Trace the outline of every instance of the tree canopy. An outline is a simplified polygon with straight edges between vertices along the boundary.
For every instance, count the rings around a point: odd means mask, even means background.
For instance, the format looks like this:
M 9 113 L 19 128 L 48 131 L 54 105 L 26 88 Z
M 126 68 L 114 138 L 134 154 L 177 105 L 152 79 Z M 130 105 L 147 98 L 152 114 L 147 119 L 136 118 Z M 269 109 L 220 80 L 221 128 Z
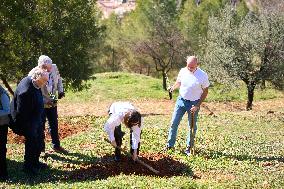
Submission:
M 255 12 L 250 11 L 245 17 L 239 17 L 234 10 L 228 7 L 224 9 L 219 17 L 213 17 L 209 18 L 208 35 L 206 46 L 206 53 L 205 57 L 210 77 L 216 81 L 225 82 L 224 80 L 229 80 L 233 86 L 232 79 L 237 80 L 241 79 L 247 85 L 248 95 L 247 110 L 252 109 L 252 105 L 255 86 L 263 80 L 271 81 L 276 87 L 283 88 L 284 76 L 283 42 L 284 40 L 284 15 L 280 12 L 267 12 L 263 11 Z
M 148 0 L 141 1 L 137 1 L 137 6 L 135 12 L 129 16 L 124 24 L 128 27 L 131 26 L 131 31 L 128 30 L 127 34 L 128 44 L 130 48 L 136 57 L 142 57 L 153 65 L 156 71 L 162 73 L 163 79 L 163 88 L 166 89 L 166 75 L 172 68 L 184 61 L 186 56 L 190 49 L 186 44 L 187 44 L 183 35 L 178 27 L 179 11 L 175 0 L 156 1 Z
M 0 55 L 1 62 L 0 67 L 0 74 L 2 79 L 17 81 L 26 75 L 28 71 L 37 65 L 37 58 L 42 54 L 48 55 L 59 68 L 61 74 L 65 80 L 66 85 L 79 89 L 82 87 L 82 82 L 90 78 L 93 73 L 93 69 L 92 64 L 89 60 L 89 52 L 93 45 L 95 40 L 100 37 L 102 30 L 98 21 L 99 15 L 95 7 L 95 1 L 85 0 L 50 0 L 46 1 L 38 0 L 22 0 L 16 1 L 2 0 L 0 4 L 0 28 L 1 32 L 0 37 L 1 48 Z

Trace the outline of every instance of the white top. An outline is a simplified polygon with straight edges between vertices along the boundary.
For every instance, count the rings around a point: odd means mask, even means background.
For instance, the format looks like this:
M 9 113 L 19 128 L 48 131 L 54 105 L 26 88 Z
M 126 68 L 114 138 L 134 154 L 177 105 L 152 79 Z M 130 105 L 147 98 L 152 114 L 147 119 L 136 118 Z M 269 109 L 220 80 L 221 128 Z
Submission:
M 203 89 L 209 87 L 210 84 L 208 78 L 207 74 L 202 70 L 199 68 L 193 73 L 188 70 L 187 67 L 183 68 L 182 68 L 179 73 L 176 81 L 181 83 L 180 87 L 179 92 L 182 98 L 192 101 L 199 100 L 203 92 Z
M 125 114 L 131 110 L 136 110 L 136 108 L 129 102 L 115 102 L 110 106 L 109 113 L 111 114 L 104 126 L 104 129 L 107 133 L 110 141 L 115 141 L 114 133 L 115 127 L 120 125 L 123 121 Z M 133 126 L 132 129 L 132 149 L 134 149 L 134 150 L 138 148 L 138 144 L 140 141 L 140 137 L 142 125 L 142 123 L 141 122 L 141 126 Z

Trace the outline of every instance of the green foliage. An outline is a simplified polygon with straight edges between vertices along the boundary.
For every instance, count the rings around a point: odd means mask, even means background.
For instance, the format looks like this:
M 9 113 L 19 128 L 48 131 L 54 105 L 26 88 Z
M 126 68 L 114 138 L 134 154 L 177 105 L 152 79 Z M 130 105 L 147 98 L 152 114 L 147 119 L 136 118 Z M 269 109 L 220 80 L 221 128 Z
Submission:
M 134 13 L 130 14 L 123 26 L 126 27 L 132 26 L 131 29 L 125 32 L 125 36 L 128 40 L 129 47 L 134 55 L 139 60 L 144 59 L 143 65 L 145 61 L 150 61 L 145 66 L 149 65 L 152 69 L 154 68 L 156 73 L 162 74 L 163 82 L 163 88 L 166 89 L 166 74 L 173 68 L 179 67 L 180 64 L 184 62 L 184 59 L 190 50 L 190 48 L 186 44 L 185 39 L 177 25 L 179 14 L 175 0 L 167 1 L 160 1 L 144 0 L 142 1 L 137 1 L 137 6 Z
M 89 51 L 93 44 L 95 39 L 98 38 L 101 31 L 98 21 L 98 15 L 94 5 L 94 1 L 81 0 L 61 1 L 55 0 L 43 1 L 39 0 L 27 1 L 15 1 L 3 0 L 1 3 L 1 51 L 0 55 L 1 59 L 1 75 L 12 80 L 18 80 L 28 73 L 29 70 L 37 65 L 37 58 L 42 54 L 48 55 L 59 68 L 61 74 L 64 78 L 67 86 L 71 85 L 72 87 L 80 88 L 83 81 L 88 79 L 92 73 L 92 67 L 89 61 Z
M 280 13 L 276 14 L 261 12 L 258 13 L 250 12 L 244 17 L 237 15 L 236 12 L 227 7 L 221 13 L 220 17 L 211 17 L 209 20 L 208 40 L 206 44 L 206 51 L 205 58 L 206 66 L 211 79 L 222 83 L 226 82 L 232 85 L 240 79 L 246 83 L 248 92 L 248 104 L 246 108 L 250 110 L 254 94 L 253 94 L 255 86 L 263 80 L 277 81 L 272 83 L 277 86 L 283 86 L 283 58 L 282 54 L 283 48 L 283 31 L 284 15 Z
M 265 15 L 263 14 L 258 16 L 251 12 L 245 18 L 238 22 L 238 17 L 227 7 L 219 18 L 213 16 L 210 20 L 210 29 L 208 38 L 206 59 L 210 68 L 215 68 L 210 70 L 212 78 L 223 80 L 228 78 L 224 77 L 219 77 L 218 70 L 225 70 L 221 73 L 225 76 L 229 74 L 229 77 L 236 77 L 245 81 L 253 81 L 257 83 L 262 79 L 267 79 L 272 76 L 274 77 L 277 65 L 282 65 L 279 59 L 282 60 L 280 54 L 283 36 L 281 33 L 282 29 L 279 25 L 284 20 L 280 18 L 278 19 L 272 15 Z M 278 26 L 272 20 L 273 17 L 277 20 Z
M 105 28 L 105 32 L 103 34 L 102 38 L 103 40 L 96 44 L 99 46 L 94 50 L 98 51 L 99 52 L 95 52 L 98 56 L 94 62 L 94 66 L 95 72 L 99 72 L 116 71 L 122 70 L 122 65 L 121 65 L 125 56 L 126 51 L 122 42 L 121 41 L 121 35 L 123 35 L 122 31 L 121 30 L 121 16 L 113 13 L 113 15 L 112 13 L 108 19 L 106 19 L 102 20 L 102 23 Z
M 203 39 L 207 36 L 208 24 L 208 20 L 210 16 L 214 15 L 218 15 L 219 12 L 224 6 L 227 1 L 225 0 L 207 0 L 201 1 L 200 5 L 196 5 L 195 0 L 188 0 L 185 4 L 182 13 L 180 17 L 180 24 L 183 32 L 187 38 L 190 43 L 189 44 L 195 53 L 200 53 L 201 49 L 200 49 L 203 42 Z

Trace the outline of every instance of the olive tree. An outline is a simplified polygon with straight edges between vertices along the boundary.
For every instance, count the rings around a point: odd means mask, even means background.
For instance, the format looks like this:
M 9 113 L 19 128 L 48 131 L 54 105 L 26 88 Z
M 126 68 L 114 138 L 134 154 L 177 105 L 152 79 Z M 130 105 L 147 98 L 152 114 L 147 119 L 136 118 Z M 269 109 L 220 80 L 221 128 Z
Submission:
M 137 57 L 142 57 L 146 60 L 150 60 L 152 65 L 158 73 L 162 73 L 163 83 L 163 87 L 166 91 L 167 74 L 171 69 L 177 65 L 185 62 L 185 58 L 191 48 L 187 44 L 183 35 L 178 27 L 179 12 L 175 0 L 161 0 L 159 1 L 147 0 L 137 1 L 137 7 L 134 13 L 130 15 L 125 22 L 124 25 L 128 27 L 131 26 L 130 30 L 126 36 L 128 40 L 125 40 L 131 50 L 135 53 Z
M 246 109 L 251 111 L 255 87 L 263 80 L 271 81 L 274 86 L 283 89 L 284 61 L 283 53 L 284 51 L 284 16 L 282 12 L 267 12 L 260 10 L 257 12 L 250 12 L 244 17 L 239 17 L 234 10 L 228 7 L 222 11 L 219 17 L 213 17 L 209 18 L 208 35 L 206 46 L 205 60 L 209 69 L 207 69 L 211 78 L 219 82 L 229 81 L 232 85 L 234 84 L 233 80 L 241 80 L 246 84 L 248 97 Z

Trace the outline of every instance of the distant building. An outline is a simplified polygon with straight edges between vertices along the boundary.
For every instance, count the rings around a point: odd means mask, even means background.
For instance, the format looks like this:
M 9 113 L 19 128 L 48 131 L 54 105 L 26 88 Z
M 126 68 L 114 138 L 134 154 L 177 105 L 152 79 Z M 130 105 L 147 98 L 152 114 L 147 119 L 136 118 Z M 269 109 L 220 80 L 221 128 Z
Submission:
M 101 10 L 103 14 L 104 18 L 108 18 L 109 17 L 111 13 L 116 13 L 114 14 L 122 15 L 127 12 L 129 12 L 135 9 L 135 4 L 136 6 L 135 0 L 98 0 L 97 3 L 98 6 Z

